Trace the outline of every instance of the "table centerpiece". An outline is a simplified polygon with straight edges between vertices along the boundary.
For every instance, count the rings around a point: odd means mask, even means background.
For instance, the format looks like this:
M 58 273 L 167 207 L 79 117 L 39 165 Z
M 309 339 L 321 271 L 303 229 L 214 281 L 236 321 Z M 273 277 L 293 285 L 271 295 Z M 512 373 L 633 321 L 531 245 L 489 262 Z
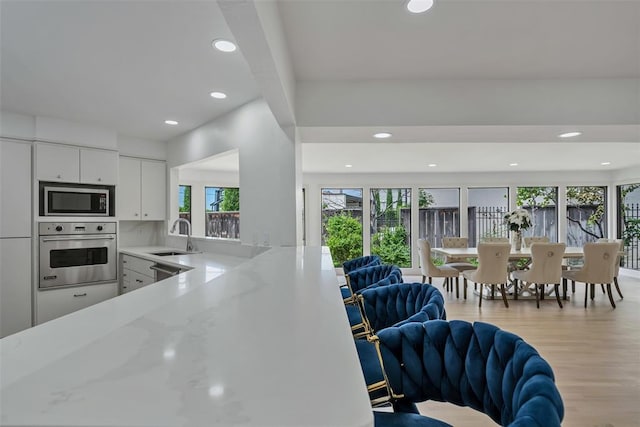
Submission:
M 509 228 L 509 230 L 514 232 L 512 236 L 514 247 L 516 251 L 520 251 L 522 247 L 522 239 L 523 241 L 522 231 L 531 227 L 532 223 L 532 218 L 528 211 L 522 208 L 518 208 L 508 213 L 504 217 L 504 222 Z

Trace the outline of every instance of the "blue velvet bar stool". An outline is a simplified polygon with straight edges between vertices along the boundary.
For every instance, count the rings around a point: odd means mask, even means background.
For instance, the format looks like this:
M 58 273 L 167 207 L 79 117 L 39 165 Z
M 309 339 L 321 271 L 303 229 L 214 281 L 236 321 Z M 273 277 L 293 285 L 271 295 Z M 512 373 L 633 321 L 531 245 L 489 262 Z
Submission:
M 343 268 L 343 272 L 345 276 L 345 280 L 348 280 L 348 276 L 351 271 L 361 268 L 370 266 L 379 265 L 381 264 L 381 260 L 379 256 L 375 255 L 368 255 L 345 261 L 342 265 Z M 344 299 L 351 297 L 352 295 L 350 290 L 346 284 L 341 285 L 341 292 Z
M 355 338 L 362 338 L 373 334 L 377 331 L 390 326 L 397 326 L 410 322 L 422 322 L 435 319 L 446 319 L 446 313 L 444 305 L 444 299 L 440 291 L 434 285 L 419 283 L 401 283 L 391 285 L 368 288 L 361 292 L 358 297 L 358 303 L 362 319 L 362 326 L 363 332 L 355 334 Z
M 357 298 L 345 301 L 345 308 L 354 337 L 365 335 L 367 335 L 366 324 L 364 320 L 363 311 L 362 307 Z M 381 288 L 401 282 L 401 277 L 394 273 L 381 280 L 370 285 L 363 290 L 378 288 Z
M 377 363 L 382 366 L 396 413 L 382 413 L 374 410 L 375 425 L 379 427 L 442 426 L 442 422 L 418 414 L 412 403 L 428 400 L 435 400 L 470 407 L 487 415 L 498 424 L 503 426 L 536 427 L 560 427 L 564 414 L 563 402 L 555 383 L 552 369 L 533 347 L 516 335 L 502 330 L 495 326 L 481 322 L 431 320 L 423 323 L 409 323 L 396 327 L 386 328 L 370 339 L 376 349 L 380 359 Z M 368 365 L 374 365 L 373 361 L 367 360 Z M 413 414 L 409 417 L 403 410 Z
M 369 286 L 373 286 L 384 279 L 392 277 L 392 283 L 397 283 L 402 282 L 402 273 L 399 267 L 392 265 L 376 265 L 372 266 L 364 267 L 354 270 L 352 270 L 347 277 L 347 284 L 350 294 L 345 300 L 345 303 L 355 303 L 355 296 L 360 292 Z

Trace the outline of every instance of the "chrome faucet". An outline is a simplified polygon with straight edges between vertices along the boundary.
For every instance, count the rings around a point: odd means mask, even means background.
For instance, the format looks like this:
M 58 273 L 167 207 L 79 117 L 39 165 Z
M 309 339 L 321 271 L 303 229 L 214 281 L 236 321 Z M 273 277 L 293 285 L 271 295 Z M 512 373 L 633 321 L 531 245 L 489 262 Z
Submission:
M 176 230 L 177 225 L 182 222 L 186 223 L 187 227 L 187 242 L 186 251 L 188 252 L 192 252 L 194 251 L 193 244 L 191 240 L 191 226 L 190 222 L 186 219 L 182 218 L 179 218 L 174 221 L 170 231 L 173 234 Z

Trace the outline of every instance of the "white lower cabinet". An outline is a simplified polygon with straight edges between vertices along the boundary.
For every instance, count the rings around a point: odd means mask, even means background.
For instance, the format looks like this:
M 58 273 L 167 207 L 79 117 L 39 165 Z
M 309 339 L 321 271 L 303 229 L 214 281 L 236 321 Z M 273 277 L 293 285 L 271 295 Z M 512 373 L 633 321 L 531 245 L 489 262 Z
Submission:
M 155 271 L 150 267 L 155 266 L 156 262 L 132 256 L 123 254 L 121 256 L 121 266 L 122 276 L 121 293 L 123 294 L 140 288 L 146 286 L 155 282 Z
M 38 291 L 36 295 L 37 305 L 37 325 L 62 316 L 117 296 L 117 282 L 112 283 L 84 286 L 69 288 Z
M 32 318 L 31 301 L 31 238 L 12 238 L 0 239 L 0 338 L 31 327 Z

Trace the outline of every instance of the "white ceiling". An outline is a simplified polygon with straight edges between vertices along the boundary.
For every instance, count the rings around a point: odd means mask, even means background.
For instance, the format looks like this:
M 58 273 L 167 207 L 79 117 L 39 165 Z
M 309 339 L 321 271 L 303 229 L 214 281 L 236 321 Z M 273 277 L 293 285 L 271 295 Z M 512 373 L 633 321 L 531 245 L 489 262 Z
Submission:
M 258 86 L 241 51 L 224 55 L 211 48 L 211 40 L 220 37 L 233 39 L 234 27 L 227 25 L 218 2 L 181 0 L 159 1 L 14 1 L 0 0 L 0 107 L 5 111 L 62 118 L 103 126 L 133 137 L 165 141 L 215 118 L 260 95 L 265 89 Z M 334 83 L 374 81 L 426 82 L 447 79 L 498 81 L 502 79 L 640 79 L 640 1 L 526 0 L 439 0 L 428 14 L 410 15 L 403 9 L 404 0 L 286 0 L 278 2 L 283 32 L 296 81 Z M 455 126 L 436 126 L 418 123 L 401 126 L 381 122 L 334 124 L 322 123 L 300 127 L 298 134 L 303 143 L 303 172 L 353 173 L 382 171 L 421 172 L 432 157 L 439 166 L 430 171 L 471 170 L 514 170 L 507 163 L 518 161 L 520 170 L 600 169 L 605 157 L 617 169 L 640 164 L 640 124 L 593 120 L 580 127 L 584 135 L 572 141 L 558 141 L 557 133 L 575 127 L 575 123 L 541 123 L 515 126 L 473 122 L 462 114 Z M 392 142 L 372 141 L 371 133 L 389 129 L 394 135 Z M 236 154 L 214 161 L 213 167 L 230 169 L 225 164 L 238 164 Z M 214 100 L 207 94 L 216 89 L 230 94 L 226 101 Z M 171 117 L 181 123 L 174 128 L 162 123 Z M 354 164 L 349 171 L 343 165 Z
M 0 84 L 2 109 L 18 113 L 55 117 L 107 127 L 125 135 L 160 141 L 165 141 L 196 127 L 259 96 L 257 89 L 245 60 L 240 53 L 224 54 L 212 48 L 211 43 L 214 38 L 233 38 L 216 2 L 212 1 L 12 1 L 2 0 L 0 4 Z M 209 97 L 211 91 L 222 91 L 230 96 L 223 101 Z M 178 120 L 179 126 L 164 125 L 166 119 Z
M 638 1 L 528 0 L 436 0 L 433 8 L 425 14 L 407 14 L 403 0 L 360 1 L 356 0 L 285 0 L 280 2 L 280 11 L 298 80 L 435 79 L 504 79 L 611 78 L 638 77 L 640 73 L 638 54 L 640 39 L 640 9 Z

